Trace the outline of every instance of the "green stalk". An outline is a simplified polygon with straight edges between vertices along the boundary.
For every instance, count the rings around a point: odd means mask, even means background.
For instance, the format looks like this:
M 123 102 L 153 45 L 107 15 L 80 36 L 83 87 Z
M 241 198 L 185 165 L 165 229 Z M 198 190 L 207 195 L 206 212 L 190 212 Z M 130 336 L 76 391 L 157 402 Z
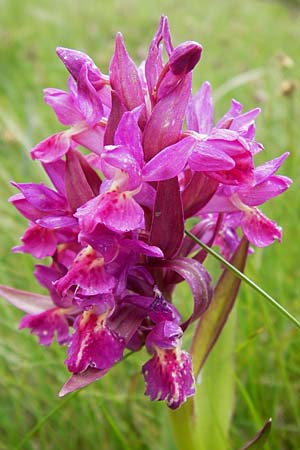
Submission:
M 178 450 L 224 450 L 230 447 L 228 443 L 228 433 L 234 405 L 234 360 L 233 356 L 234 340 L 236 324 L 236 312 L 234 308 L 217 342 L 209 356 L 201 372 L 196 394 L 194 398 L 191 398 L 177 410 L 168 412 L 170 419 L 176 444 Z

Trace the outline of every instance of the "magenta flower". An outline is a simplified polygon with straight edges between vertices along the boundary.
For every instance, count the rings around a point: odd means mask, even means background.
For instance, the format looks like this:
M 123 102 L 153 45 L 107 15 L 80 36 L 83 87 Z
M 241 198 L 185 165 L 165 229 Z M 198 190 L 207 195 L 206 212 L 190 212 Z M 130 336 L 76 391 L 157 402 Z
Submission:
M 145 393 L 150 396 L 151 400 L 166 400 L 168 405 L 174 410 L 189 397 L 195 393 L 194 382 L 192 371 L 192 363 L 190 355 L 186 352 L 181 350 L 181 344 L 182 328 L 173 322 L 167 321 L 162 321 L 155 326 L 147 337 L 146 344 L 148 350 L 154 352 L 154 356 L 144 365 L 142 370 L 146 383 L 147 388 Z
M 48 292 L 47 297 L 2 286 L 0 292 L 4 298 L 27 313 L 19 325 L 38 336 L 40 345 L 50 345 L 55 335 L 58 343 L 68 345 L 66 365 L 72 375 L 62 390 L 64 394 L 102 377 L 129 351 L 138 351 L 144 346 L 153 357 L 142 366 L 147 395 L 153 400 L 165 400 L 170 408 L 176 409 L 195 392 L 195 387 L 191 355 L 182 348 L 185 333 L 192 323 L 202 318 L 212 299 L 211 277 L 203 265 L 206 253 L 184 236 L 185 220 L 192 217 L 194 221 L 193 233 L 208 245 L 219 245 L 223 254 L 230 257 L 239 243 L 238 226 L 252 244 L 261 247 L 281 239 L 281 229 L 257 208 L 266 201 L 284 192 L 292 181 L 276 173 L 288 153 L 255 168 L 254 156 L 264 147 L 255 140 L 255 119 L 259 112 L 257 108 L 243 114 L 241 104 L 233 100 L 229 111 L 214 125 L 210 83 L 205 82 L 196 95 L 192 96 L 192 71 L 201 58 L 202 46 L 194 41 L 187 41 L 173 48 L 167 17 L 162 17 L 144 63 L 138 68 L 127 51 L 122 35 L 117 33 L 115 50 L 109 68 L 109 75 L 104 75 L 90 57 L 81 52 L 60 47 L 56 52 L 70 74 L 67 91 L 50 88 L 45 90 L 45 102 L 52 107 L 60 123 L 67 128 L 47 138 L 32 149 L 31 157 L 40 161 L 53 187 L 34 183 L 12 183 L 20 191 L 9 200 L 30 223 L 15 251 L 29 253 L 38 259 L 49 258 L 36 265 L 34 274 L 37 280 Z M 183 281 L 187 282 L 193 295 L 190 316 L 183 318 L 172 302 L 173 289 Z

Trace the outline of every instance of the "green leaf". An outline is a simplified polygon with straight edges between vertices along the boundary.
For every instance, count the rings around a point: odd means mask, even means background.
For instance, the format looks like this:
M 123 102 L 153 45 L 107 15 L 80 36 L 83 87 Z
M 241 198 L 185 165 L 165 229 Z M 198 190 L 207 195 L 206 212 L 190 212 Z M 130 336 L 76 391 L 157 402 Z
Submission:
M 203 315 L 198 323 L 193 339 L 191 347 L 195 376 L 197 377 L 207 357 L 214 346 L 225 324 L 234 304 L 237 295 L 241 280 L 235 276 L 236 275 L 226 268 L 220 278 L 214 290 L 213 297 L 210 305 Z M 236 251 L 231 260 L 231 264 L 241 271 L 245 270 L 244 269 L 247 256 L 249 242 L 243 239 Z
M 266 292 L 259 286 L 244 274 L 226 260 L 220 255 L 211 248 L 202 242 L 195 236 L 191 233 L 185 229 L 185 233 L 193 240 L 197 243 L 210 254 L 220 261 L 224 266 L 230 270 L 239 278 L 249 285 L 267 300 L 274 307 L 291 322 L 295 325 L 300 329 L 300 322 L 270 295 Z
M 271 429 L 272 421 L 271 417 L 257 433 L 252 440 L 248 442 L 245 446 L 243 446 L 241 450 L 249 450 L 247 449 L 256 450 L 262 450 L 269 436 Z

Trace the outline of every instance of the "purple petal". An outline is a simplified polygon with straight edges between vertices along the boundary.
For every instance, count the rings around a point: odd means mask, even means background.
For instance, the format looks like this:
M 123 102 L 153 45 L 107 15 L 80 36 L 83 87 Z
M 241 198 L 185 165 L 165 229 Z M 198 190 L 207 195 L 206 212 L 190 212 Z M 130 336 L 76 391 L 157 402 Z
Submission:
M 103 224 L 113 231 L 122 232 L 128 231 L 140 228 L 144 228 L 144 214 L 143 210 L 139 205 L 132 197 L 129 193 L 119 193 L 115 191 L 105 192 L 99 196 L 89 201 L 84 205 L 78 209 L 75 215 L 79 220 L 80 227 L 83 231 L 88 233 L 92 232 L 99 223 Z
M 213 142 L 209 141 L 200 141 L 194 140 L 194 150 L 189 159 L 189 165 L 192 170 L 203 172 L 220 171 L 226 171 L 235 168 L 235 161 L 227 154 L 221 149 L 219 151 L 217 141 Z
M 105 151 L 101 154 L 102 160 L 109 165 L 119 169 L 126 173 L 128 176 L 125 183 L 122 184 L 122 189 L 132 191 L 136 189 L 140 186 L 141 182 L 141 167 L 139 163 L 135 158 L 134 151 L 132 151 L 132 147 L 125 147 L 120 145 L 118 146 L 106 146 Z M 105 164 L 105 168 L 103 164 L 103 172 L 108 178 L 111 174 L 111 171 Z M 105 170 L 108 169 L 109 173 Z
M 66 200 L 64 196 L 54 191 L 41 183 L 38 184 L 34 183 L 18 183 L 12 182 L 12 185 L 18 188 L 22 193 L 27 200 L 36 208 L 41 211 L 50 212 L 65 212 L 67 208 L 67 204 Z
M 123 114 L 126 110 L 125 106 L 123 105 L 119 96 L 113 89 L 111 93 L 112 101 L 112 105 L 110 113 L 108 119 L 105 131 L 104 140 L 104 145 L 113 145 L 115 141 L 114 138 L 116 130 L 121 119 Z
M 139 77 L 137 68 L 135 64 L 129 56 L 125 47 L 122 34 L 118 33 L 116 37 L 116 45 L 114 54 L 110 66 L 110 79 L 112 88 L 116 91 L 122 102 L 128 110 L 130 110 L 144 103 L 144 97 L 141 84 Z
M 78 94 L 78 102 L 80 110 L 88 125 L 92 127 L 98 123 L 103 115 L 103 108 L 102 103 L 95 89 L 91 83 L 88 78 L 88 65 L 84 64 L 80 70 L 79 75 L 77 82 Z
M 234 118 L 233 118 L 232 122 L 230 126 L 230 129 L 238 131 L 239 133 L 243 133 L 247 132 L 250 127 L 253 123 L 255 119 L 260 113 L 261 112 L 260 108 L 256 108 L 243 114 L 239 115 Z
M 55 230 L 62 228 L 70 228 L 76 227 L 77 229 L 77 221 L 74 217 L 66 216 L 47 216 L 49 217 L 44 217 L 35 221 L 36 224 L 48 229 Z
M 47 138 L 41 142 L 31 150 L 31 155 L 33 159 L 37 159 L 45 163 L 48 163 L 59 159 L 66 154 L 70 147 L 70 138 L 66 132 L 61 132 L 51 136 Z
M 227 128 L 231 125 L 233 118 L 234 118 L 241 114 L 242 110 L 242 104 L 233 99 L 231 105 L 230 109 L 228 111 L 220 120 L 216 125 L 216 128 Z
M 10 197 L 9 200 L 15 207 L 23 216 L 31 221 L 35 221 L 37 219 L 42 217 L 47 214 L 47 212 L 43 212 L 37 209 L 24 198 L 23 194 L 19 193 Z
M 142 166 L 144 161 L 143 149 L 141 143 L 141 131 L 138 125 L 138 122 L 143 106 L 140 106 L 129 112 L 125 112 L 122 117 L 117 128 L 114 141 L 115 145 L 120 145 L 125 146 L 129 148 L 131 154 L 140 166 Z
M 61 389 L 58 395 L 62 397 L 72 392 L 82 388 L 95 381 L 103 377 L 109 370 L 109 369 L 102 370 L 94 369 L 90 367 L 87 370 L 81 373 L 73 374 L 67 381 Z
M 192 152 L 195 144 L 195 139 L 191 137 L 188 137 L 164 149 L 157 154 L 147 163 L 143 169 L 143 179 L 147 181 L 158 181 L 170 179 L 178 175 L 184 168 L 188 159 Z
M 292 182 L 292 180 L 287 177 L 281 176 L 272 176 L 267 179 L 259 184 L 248 188 L 248 190 L 244 189 L 239 192 L 239 196 L 243 203 L 247 204 L 249 206 L 257 206 L 262 204 L 273 197 L 277 196 L 286 191 Z
M 255 180 L 255 184 L 257 185 L 265 181 L 270 177 L 280 168 L 282 164 L 289 155 L 289 152 L 285 152 L 285 153 L 278 157 L 265 163 L 262 165 L 255 168 L 254 174 Z
M 64 296 L 72 286 L 76 286 L 80 294 L 87 295 L 95 295 L 101 293 L 110 293 L 115 285 L 115 279 L 106 272 L 104 258 L 98 255 L 96 251 L 89 246 L 83 249 L 77 256 L 65 276 L 56 281 L 54 284 L 59 293 Z
M 0 295 L 8 301 L 19 309 L 29 314 L 36 314 L 47 310 L 53 308 L 53 302 L 49 296 L 42 295 L 26 291 L 16 289 L 8 286 L 0 285 Z
M 114 332 L 110 328 L 106 326 L 103 316 L 94 314 L 92 311 L 86 311 L 75 321 L 75 331 L 71 339 L 71 344 L 68 350 L 68 356 L 65 362 L 71 372 L 76 373 L 85 371 L 89 366 L 101 370 L 107 370 L 123 357 L 123 353 L 125 346 L 125 342 Z
M 101 125 L 96 125 L 92 128 L 86 128 L 82 131 L 72 134 L 72 140 L 86 148 L 100 155 L 103 149 L 103 144 L 105 128 Z
M 34 315 L 30 315 L 23 317 L 19 325 L 19 329 L 27 328 L 31 329 L 31 333 L 37 335 L 39 338 L 39 344 L 42 345 L 48 346 L 51 344 L 55 333 L 57 336 L 57 340 L 60 345 L 66 344 L 69 340 L 69 327 L 68 322 L 66 317 L 63 313 L 61 309 L 57 308 L 51 309 Z
M 276 238 L 281 242 L 282 234 L 282 229 L 273 221 L 269 219 L 259 210 L 255 208 L 252 208 L 251 211 L 245 213 L 241 221 L 241 225 L 243 232 L 249 241 L 254 245 L 258 247 L 264 247 L 269 245 L 273 243 Z
M 170 349 L 176 348 L 181 341 L 183 333 L 182 329 L 177 322 L 167 320 L 159 321 L 147 336 L 146 341 L 146 346 L 149 351 L 152 351 L 158 347 L 165 350 Z
M 42 163 L 43 167 L 45 171 L 49 177 L 53 185 L 57 190 L 58 192 L 64 196 L 65 196 L 65 185 L 64 181 L 65 177 L 65 169 L 66 165 L 64 160 L 58 160 L 53 162 L 47 163 Z
M 106 264 L 114 260 L 118 254 L 120 250 L 120 238 L 118 234 L 112 231 L 107 229 L 104 225 L 98 225 L 92 233 L 87 233 L 81 232 L 79 236 L 79 240 L 82 245 L 90 245 L 102 255 Z
M 204 134 L 209 134 L 212 128 L 213 124 L 213 105 L 211 91 L 211 87 L 210 83 L 206 81 L 202 85 L 199 91 L 190 101 L 187 108 L 187 128 Z
M 150 45 L 147 58 L 145 64 L 145 73 L 148 86 L 149 93 L 151 98 L 156 84 L 163 69 L 163 64 L 162 51 L 160 43 L 163 41 L 168 55 L 170 55 L 173 50 L 173 46 L 172 46 L 167 17 L 162 15 L 158 29 Z
M 72 125 L 83 120 L 83 117 L 81 113 L 78 109 L 74 99 L 70 94 L 64 91 L 57 89 L 49 88 L 44 90 L 44 100 L 54 111 L 60 123 L 67 126 Z
M 134 199 L 142 206 L 146 207 L 150 210 L 152 210 L 154 206 L 156 193 L 155 189 L 149 184 L 145 182 L 141 184 L 141 187 L 138 193 L 134 195 Z
M 72 306 L 72 295 L 65 297 L 61 297 L 58 293 L 53 283 L 63 275 L 54 265 L 50 267 L 42 265 L 36 264 L 35 266 L 34 275 L 37 280 L 41 286 L 45 287 L 49 292 L 52 300 L 55 306 L 62 308 L 67 308 Z
M 94 62 L 89 56 L 84 53 L 80 51 L 66 48 L 62 47 L 58 47 L 56 50 L 57 55 L 62 61 L 70 73 L 76 81 L 78 79 L 81 69 L 84 64 L 88 64 L 89 70 L 89 80 L 93 83 L 98 83 L 101 79 L 101 74 Z
M 177 142 L 180 136 L 185 114 L 186 107 L 191 93 L 191 76 L 187 75 L 177 86 L 171 93 L 159 101 L 155 106 L 144 130 L 143 139 L 143 144 L 145 155 L 145 160 L 147 161 L 157 154 L 162 149 Z
M 53 256 L 56 250 L 57 243 L 57 239 L 54 231 L 48 229 L 35 224 L 31 224 L 29 228 L 25 232 L 21 239 L 24 245 L 14 247 L 12 252 L 17 252 L 28 253 L 39 259 L 41 259 L 47 256 Z
M 191 357 L 186 351 L 181 351 L 176 353 L 176 349 L 166 350 L 156 355 L 143 366 L 142 370 L 146 384 L 146 389 L 145 394 L 149 396 L 151 400 L 166 400 L 169 407 L 175 409 L 185 402 L 188 397 L 192 396 L 195 392 Z
M 164 255 L 162 251 L 159 247 L 153 245 L 149 245 L 144 242 L 139 240 L 124 239 L 121 241 L 121 245 L 125 247 L 123 248 L 127 251 L 141 253 L 148 256 L 161 258 L 165 256 Z

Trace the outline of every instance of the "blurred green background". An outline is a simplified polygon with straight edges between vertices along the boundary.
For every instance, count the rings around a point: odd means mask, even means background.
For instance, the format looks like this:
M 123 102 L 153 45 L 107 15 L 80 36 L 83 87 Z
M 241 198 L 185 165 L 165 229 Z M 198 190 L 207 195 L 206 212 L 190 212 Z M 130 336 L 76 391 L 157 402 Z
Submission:
M 32 275 L 34 261 L 25 255 L 12 255 L 9 248 L 17 244 L 27 224 L 6 201 L 14 191 L 8 181 L 12 179 L 20 182 L 41 181 L 43 176 L 38 164 L 30 160 L 29 149 L 40 140 L 60 129 L 52 112 L 43 102 L 41 90 L 45 87 L 66 88 L 67 73 L 55 54 L 56 45 L 86 51 L 106 73 L 114 47 L 114 36 L 117 31 L 122 31 L 129 51 L 137 63 L 143 59 L 162 13 L 168 15 L 174 44 L 190 39 L 198 41 L 204 46 L 203 57 L 194 75 L 194 90 L 206 79 L 211 81 L 215 94 L 217 118 L 226 111 L 232 97 L 242 101 L 246 110 L 258 105 L 263 109 L 257 122 L 258 138 L 265 144 L 265 152 L 257 158 L 257 163 L 275 157 L 287 150 L 292 154 L 280 172 L 294 178 L 294 184 L 288 192 L 265 207 L 264 211 L 284 228 L 283 243 L 274 245 L 262 251 L 258 250 L 249 258 L 247 274 L 274 296 L 295 315 L 299 317 L 299 233 L 300 69 L 300 2 L 189 0 L 138 1 L 54 0 L 0 0 L 0 52 L 1 61 L 0 84 L 0 174 L 1 182 L 0 215 L 0 283 L 28 290 L 41 291 Z M 0 449 L 51 450 L 104 449 L 170 450 L 175 449 L 168 423 L 165 405 L 148 401 L 143 394 L 144 386 L 138 367 L 145 355 L 137 355 L 114 368 L 108 376 L 77 394 L 75 398 L 57 399 L 57 393 L 68 376 L 63 363 L 66 350 L 55 345 L 42 349 L 27 331 L 16 332 L 21 313 L 0 299 Z M 271 416 L 274 422 L 268 448 L 274 450 L 300 450 L 300 333 L 250 288 L 243 286 L 237 301 L 238 325 L 234 353 L 236 361 L 236 404 L 230 439 L 226 448 L 236 450 Z M 177 295 L 179 301 L 190 295 L 182 287 Z

